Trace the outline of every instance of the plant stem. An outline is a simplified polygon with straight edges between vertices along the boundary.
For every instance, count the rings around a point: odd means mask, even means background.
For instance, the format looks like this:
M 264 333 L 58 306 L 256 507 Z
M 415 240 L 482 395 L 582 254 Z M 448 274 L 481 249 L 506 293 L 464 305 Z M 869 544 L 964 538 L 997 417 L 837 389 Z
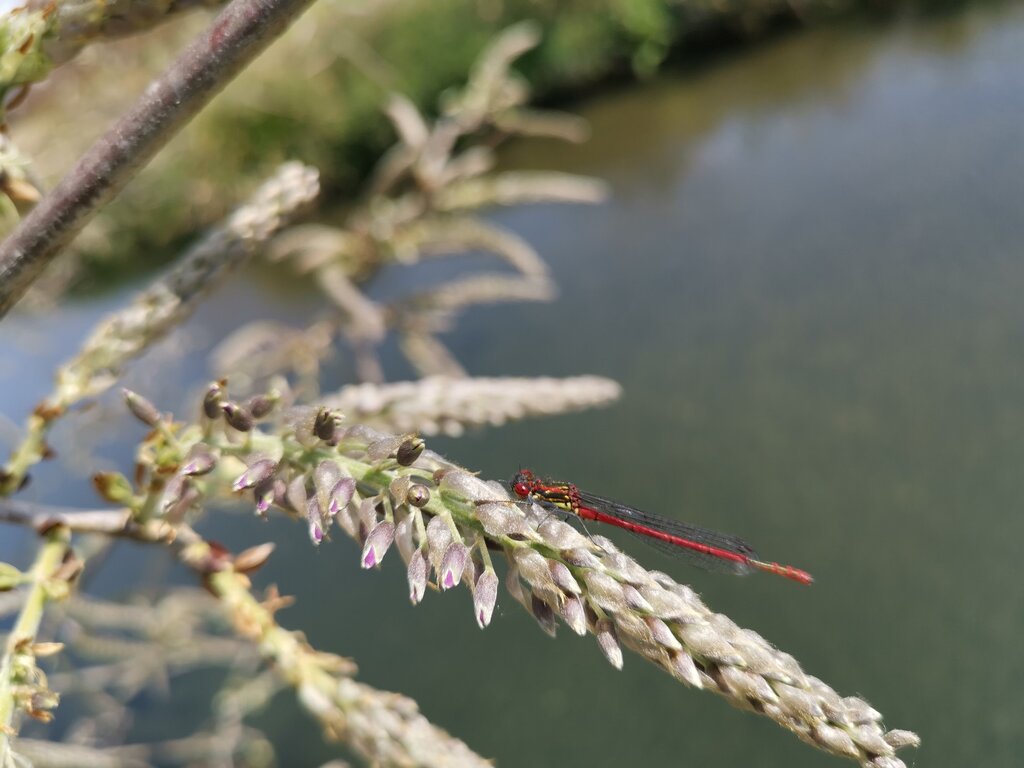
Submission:
M 17 229 L 0 246 L 0 319 L 17 302 L 33 281 L 88 222 L 209 100 L 289 26 L 313 0 L 233 0 L 198 39 L 184 51 L 165 73 L 147 89 L 132 108 L 88 150 L 65 178 L 23 219 Z
M 45 541 L 39 550 L 30 572 L 32 584 L 15 624 L 7 638 L 3 656 L 0 660 L 0 764 L 5 764 L 9 757 L 10 747 L 9 734 L 12 730 L 14 714 L 16 710 L 15 689 L 20 684 L 15 656 L 25 653 L 26 644 L 34 642 L 44 614 L 45 605 L 50 598 L 48 584 L 54 573 L 61 565 L 70 541 L 70 532 L 62 526 L 55 526 L 45 535 Z

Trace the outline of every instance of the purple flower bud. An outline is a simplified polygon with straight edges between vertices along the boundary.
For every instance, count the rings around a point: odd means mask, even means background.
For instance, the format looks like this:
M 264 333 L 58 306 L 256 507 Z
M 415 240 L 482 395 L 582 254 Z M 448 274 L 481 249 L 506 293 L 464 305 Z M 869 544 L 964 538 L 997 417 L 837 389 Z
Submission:
M 395 528 L 394 524 L 386 520 L 377 524 L 370 532 L 363 547 L 361 564 L 364 569 L 370 569 L 379 564 L 394 540 Z
M 474 609 L 477 621 L 481 629 L 489 625 L 491 620 L 497 597 L 498 579 L 493 570 L 485 570 L 480 576 L 473 588 Z
M 323 531 L 320 522 L 312 518 L 308 519 L 308 530 L 310 539 L 314 545 L 319 546 L 323 539 Z
M 127 405 L 132 414 L 142 422 L 148 426 L 153 427 L 157 425 L 161 418 L 161 414 L 150 401 L 138 394 L 126 388 L 122 388 L 122 394 Z
M 272 504 L 277 500 L 282 499 L 286 491 L 284 483 L 279 477 L 273 476 L 256 485 L 253 490 L 256 503 L 256 514 L 265 518 L 267 512 Z
M 595 635 L 602 653 L 612 666 L 619 670 L 623 668 L 623 656 L 621 647 L 616 637 L 614 627 L 610 621 L 606 619 L 600 619 L 597 623 L 595 629 Z
M 328 507 L 328 513 L 330 517 L 334 517 L 343 509 L 347 506 L 353 497 L 356 487 L 356 481 L 350 477 L 342 477 L 335 485 L 329 496 Z
M 326 459 L 319 462 L 313 473 L 314 488 L 321 510 L 326 512 L 330 506 L 330 498 L 331 492 L 341 476 L 341 470 L 337 463 L 331 460 Z
M 215 467 L 219 459 L 219 453 L 204 443 L 199 442 L 193 445 L 184 458 L 181 470 L 182 475 L 196 476 L 208 474 Z
M 446 590 L 456 586 L 459 582 L 465 569 L 468 551 L 465 545 L 458 541 L 454 541 L 446 548 L 439 571 L 439 578 L 441 590 Z
M 221 409 L 228 424 L 233 428 L 241 432 L 248 432 L 254 427 L 254 420 L 250 412 L 242 406 L 229 402 L 221 403 Z
M 243 490 L 254 487 L 259 484 L 268 479 L 276 472 L 278 466 L 276 462 L 270 459 L 263 458 L 256 461 L 249 465 L 248 469 L 237 478 L 232 485 L 232 490 L 237 492 Z
M 440 573 L 442 559 L 449 545 L 452 541 L 452 533 L 445 518 L 441 516 L 436 516 L 431 519 L 426 528 L 427 538 L 427 548 L 430 561 L 436 571 Z
M 316 498 L 312 497 L 307 500 L 307 511 L 306 513 L 310 538 L 314 545 L 319 545 L 324 537 L 324 533 L 322 516 L 320 508 Z
M 427 580 L 428 569 L 427 560 L 421 548 L 412 554 L 407 571 L 407 575 L 410 592 L 410 600 L 412 604 L 416 605 L 423 599 L 425 592 Z

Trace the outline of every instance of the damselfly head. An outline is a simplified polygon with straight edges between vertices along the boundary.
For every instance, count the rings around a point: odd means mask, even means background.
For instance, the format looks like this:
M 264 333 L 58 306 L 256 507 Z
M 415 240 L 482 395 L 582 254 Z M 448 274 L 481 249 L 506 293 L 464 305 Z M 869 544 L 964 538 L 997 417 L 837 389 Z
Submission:
M 509 484 L 512 491 L 521 498 L 527 498 L 531 493 L 535 479 L 532 473 L 528 470 L 520 469 L 513 477 Z

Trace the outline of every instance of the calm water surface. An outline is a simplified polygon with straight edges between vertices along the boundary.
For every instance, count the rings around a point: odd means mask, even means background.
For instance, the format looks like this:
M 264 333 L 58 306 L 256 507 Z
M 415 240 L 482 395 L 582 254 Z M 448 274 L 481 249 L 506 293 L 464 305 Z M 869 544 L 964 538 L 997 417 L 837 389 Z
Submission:
M 808 568 L 819 581 L 809 590 L 772 578 L 734 579 L 692 572 L 625 542 L 641 559 L 695 585 L 711 605 L 766 636 L 843 693 L 863 694 L 894 726 L 918 730 L 925 744 L 904 759 L 921 766 L 1015 766 L 1024 752 L 1024 593 L 1019 554 L 1024 533 L 1024 216 L 1024 11 L 1009 7 L 924 23 L 803 34 L 693 72 L 676 74 L 581 106 L 595 134 L 588 145 L 570 150 L 535 144 L 516 147 L 508 163 L 594 174 L 610 181 L 615 197 L 600 209 L 536 207 L 499 216 L 548 257 L 563 291 L 557 304 L 476 309 L 448 340 L 469 370 L 480 375 L 605 373 L 623 382 L 626 396 L 610 409 L 492 430 L 437 444 L 452 457 L 499 478 L 526 464 L 637 505 L 742 534 L 769 555 Z M 503 765 L 839 766 L 845 763 L 816 752 L 765 720 L 735 711 L 714 697 L 683 688 L 632 655 L 621 674 L 608 667 L 590 638 L 548 639 L 510 598 L 502 599 L 491 629 L 477 630 L 467 594 L 430 595 L 423 607 L 409 608 L 398 558 L 379 573 L 361 573 L 354 543 L 338 540 L 311 557 L 303 530 L 280 522 L 258 528 L 247 516 L 211 521 L 209 533 L 237 545 L 274 536 L 282 547 L 263 577 L 300 599 L 281 619 L 306 631 L 312 643 L 357 658 L 365 682 L 415 696 L 429 717 Z M 117 300 L 65 309 L 60 319 L 7 321 L 0 339 L 4 414 L 17 420 L 53 367 L 78 341 L 50 329 L 84 328 Z M 252 274 L 184 329 L 200 349 L 263 309 L 250 296 L 257 289 L 274 315 L 299 324 L 309 309 L 302 294 L 277 294 L 272 283 Z M 330 756 L 302 714 L 286 703 L 263 719 L 286 765 L 314 765 Z M 170 400 L 207 375 L 201 355 L 177 356 L 171 343 L 154 356 L 181 380 L 136 368 L 137 383 Z M 35 499 L 92 504 L 74 460 L 44 471 Z M 126 463 L 130 448 L 117 437 L 125 422 L 89 414 L 91 441 L 107 464 Z M 153 553 L 125 549 L 119 573 L 96 583 L 115 592 L 126 569 L 152 570 Z M 142 701 L 137 738 L 158 734 L 166 703 Z M 385 294 L 419 278 L 407 271 L 385 275 L 373 289 Z M 0 556 L 17 560 L 20 535 L 4 530 Z M 325 386 L 340 385 L 349 371 L 342 363 Z

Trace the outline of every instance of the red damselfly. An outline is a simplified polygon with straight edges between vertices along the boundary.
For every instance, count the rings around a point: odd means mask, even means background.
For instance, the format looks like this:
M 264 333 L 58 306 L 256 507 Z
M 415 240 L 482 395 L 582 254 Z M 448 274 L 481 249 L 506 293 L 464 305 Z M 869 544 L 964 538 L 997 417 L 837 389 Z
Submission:
M 758 570 L 779 575 L 809 586 L 813 581 L 812 575 L 792 566 L 762 560 L 748 544 L 737 537 L 713 531 L 636 509 L 624 504 L 582 491 L 573 484 L 537 478 L 530 470 L 519 470 L 510 483 L 512 491 L 521 499 L 532 500 L 574 515 L 583 520 L 593 520 L 626 530 L 644 539 L 647 543 L 673 555 L 680 556 L 701 568 L 743 575 Z

